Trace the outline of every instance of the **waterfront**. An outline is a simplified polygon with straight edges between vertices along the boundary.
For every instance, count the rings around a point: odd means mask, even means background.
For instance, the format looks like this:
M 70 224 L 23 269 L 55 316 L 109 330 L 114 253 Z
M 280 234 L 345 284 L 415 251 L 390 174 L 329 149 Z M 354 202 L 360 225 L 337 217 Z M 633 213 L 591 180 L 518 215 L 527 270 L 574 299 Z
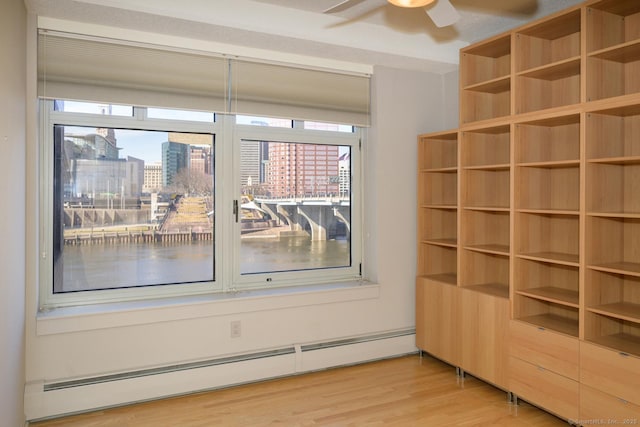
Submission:
M 179 283 L 206 282 L 214 279 L 214 265 L 213 261 L 214 247 L 212 241 L 195 241 L 191 242 L 159 243 L 136 243 L 104 245 L 64 245 L 63 262 L 63 281 L 61 289 L 56 289 L 56 292 L 68 292 L 85 290 L 106 289 Z M 242 274 L 326 268 L 346 266 L 350 265 L 350 250 L 348 240 L 312 241 L 308 238 L 300 237 L 278 239 L 266 238 L 242 239 L 240 251 L 241 269 Z

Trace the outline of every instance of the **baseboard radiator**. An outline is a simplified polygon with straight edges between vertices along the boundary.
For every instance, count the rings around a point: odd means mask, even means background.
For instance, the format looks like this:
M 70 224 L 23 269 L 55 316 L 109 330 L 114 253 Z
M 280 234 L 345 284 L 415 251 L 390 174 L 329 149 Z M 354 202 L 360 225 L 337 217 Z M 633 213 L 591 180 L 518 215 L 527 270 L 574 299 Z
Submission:
M 415 345 L 415 328 L 317 343 L 296 345 L 199 361 L 99 376 L 48 383 L 43 382 L 28 384 L 25 390 L 25 409 L 28 420 L 37 420 L 161 398 L 226 387 L 342 366 L 404 355 L 417 352 Z

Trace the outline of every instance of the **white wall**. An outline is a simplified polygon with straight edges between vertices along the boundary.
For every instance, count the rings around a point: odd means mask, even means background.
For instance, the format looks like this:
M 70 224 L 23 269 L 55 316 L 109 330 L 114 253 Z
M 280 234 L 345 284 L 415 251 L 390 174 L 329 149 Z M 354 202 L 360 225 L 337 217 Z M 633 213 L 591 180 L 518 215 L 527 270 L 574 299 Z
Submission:
M 365 156 L 366 265 L 366 273 L 379 284 L 368 290 L 353 289 L 304 293 L 299 295 L 234 298 L 222 301 L 118 311 L 106 314 L 92 314 L 36 320 L 36 278 L 28 276 L 27 343 L 27 380 L 30 391 L 27 417 L 56 414 L 56 408 L 38 406 L 36 394 L 43 383 L 195 361 L 228 355 L 405 329 L 414 327 L 415 213 L 416 134 L 443 128 L 445 112 L 442 106 L 443 76 L 433 74 L 377 68 L 373 81 L 373 126 L 369 131 Z M 229 324 L 233 319 L 242 321 L 242 337 L 230 339 Z M 37 242 L 34 237 L 28 243 L 31 253 Z M 36 188 L 30 188 L 28 194 L 35 199 Z M 36 269 L 36 260 L 30 260 L 28 267 Z M 398 354 L 406 353 L 406 348 L 398 348 Z
M 26 109 L 25 105 L 26 35 L 26 11 L 22 0 L 5 0 L 0 15 L 0 62 L 3 68 L 0 77 L 0 91 L 2 98 L 0 105 L 0 189 L 2 212 L 0 216 L 0 399 L 0 425 L 10 427 L 23 425 L 24 350 L 25 264 L 25 193 Z

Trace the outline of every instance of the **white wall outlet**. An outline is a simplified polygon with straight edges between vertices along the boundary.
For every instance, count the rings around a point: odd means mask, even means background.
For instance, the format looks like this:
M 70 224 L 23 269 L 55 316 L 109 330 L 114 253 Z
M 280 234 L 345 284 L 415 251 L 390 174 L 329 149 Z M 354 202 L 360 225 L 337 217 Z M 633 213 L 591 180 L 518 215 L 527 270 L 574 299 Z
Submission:
M 237 338 L 241 337 L 241 321 L 237 320 L 236 321 L 232 321 L 230 324 L 230 337 L 233 338 Z

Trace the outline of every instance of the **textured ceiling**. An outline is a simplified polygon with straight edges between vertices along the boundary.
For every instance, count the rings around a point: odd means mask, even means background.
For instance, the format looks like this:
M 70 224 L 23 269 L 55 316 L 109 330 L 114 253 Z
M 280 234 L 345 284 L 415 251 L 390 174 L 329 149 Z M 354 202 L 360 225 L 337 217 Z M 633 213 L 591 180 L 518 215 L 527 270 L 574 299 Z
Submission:
M 335 14 L 322 14 L 323 10 L 339 2 L 334 0 L 182 0 L 178 2 L 171 0 L 24 0 L 30 11 L 39 15 L 187 37 L 244 46 L 360 63 L 436 72 L 447 72 L 456 68 L 459 49 L 471 43 L 491 36 L 581 2 L 581 0 L 450 0 L 461 15 L 460 21 L 449 27 L 437 28 L 422 9 L 404 9 L 387 4 L 385 0 L 352 0 L 353 6 Z

